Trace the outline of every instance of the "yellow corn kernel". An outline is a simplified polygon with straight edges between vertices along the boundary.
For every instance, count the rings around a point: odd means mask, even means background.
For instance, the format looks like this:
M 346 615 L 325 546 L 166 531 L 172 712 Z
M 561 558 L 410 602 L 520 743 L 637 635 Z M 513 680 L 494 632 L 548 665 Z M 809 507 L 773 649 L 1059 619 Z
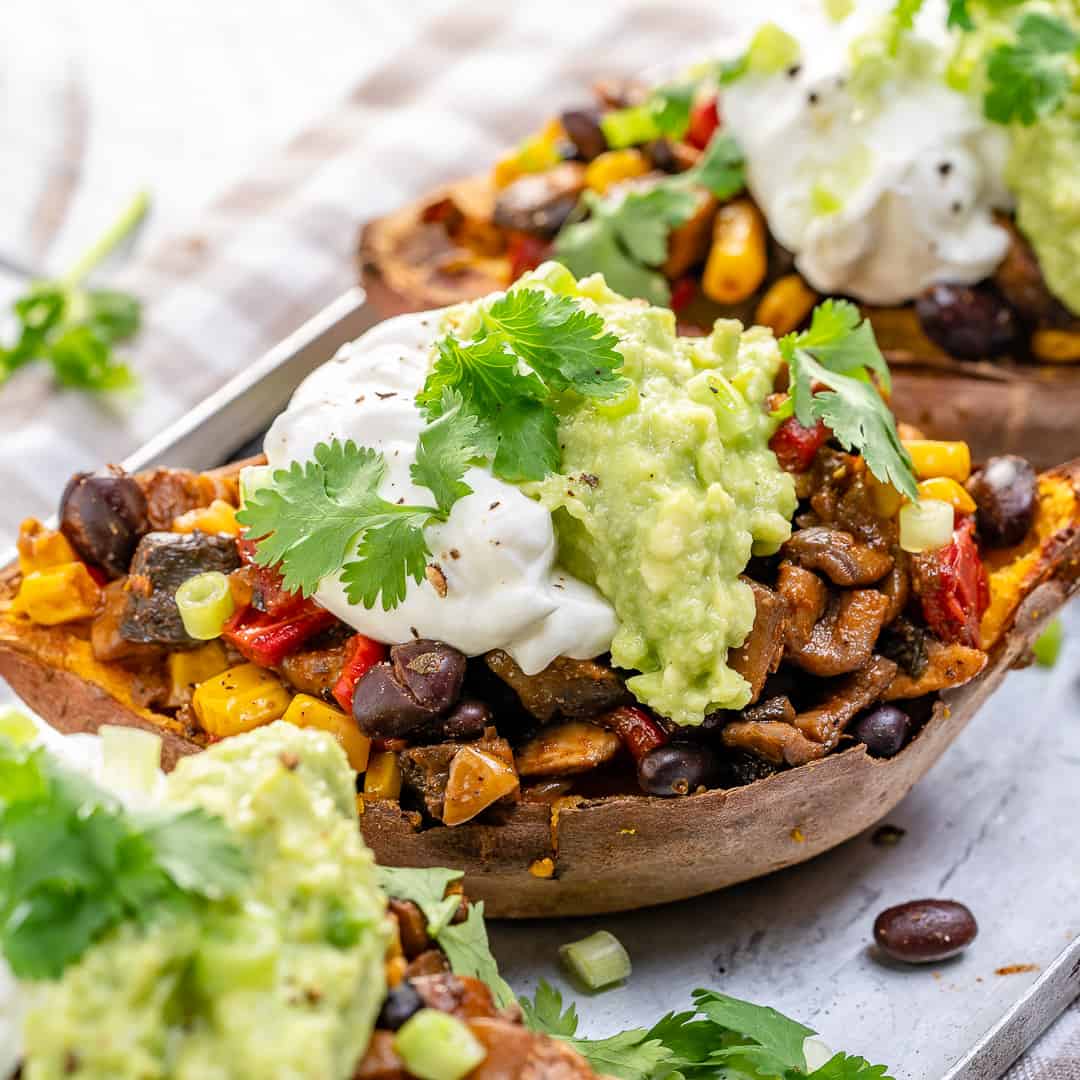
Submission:
M 1034 331 L 1031 340 L 1032 353 L 1041 360 L 1052 363 L 1073 363 L 1080 362 L 1080 331 L 1046 329 Z
M 883 519 L 890 519 L 896 516 L 904 502 L 904 498 L 891 484 L 881 481 L 867 469 L 864 474 L 864 481 L 868 490 L 873 508 L 876 514 Z
M 534 860 L 528 867 L 528 871 L 532 876 L 543 879 L 549 879 L 554 876 L 555 866 L 553 859 L 549 857 L 545 857 Z
M 950 503 L 956 511 L 963 513 L 973 513 L 976 509 L 975 501 L 963 486 L 953 479 L 948 477 L 935 477 L 921 482 L 916 486 L 921 499 L 928 498 Z
M 497 162 L 493 171 L 493 183 L 498 188 L 504 188 L 526 174 L 545 171 L 557 165 L 562 159 L 558 144 L 566 137 L 559 119 L 552 119 L 536 134 L 526 139 Z
M 755 324 L 769 326 L 778 338 L 795 330 L 809 315 L 819 297 L 796 272 L 778 278 L 767 290 L 757 306 L 754 319 Z
M 24 575 L 65 564 L 79 561 L 79 557 L 63 533 L 46 528 L 40 521 L 34 518 L 26 518 L 20 525 L 17 545 L 19 570 Z
M 276 720 L 283 716 L 290 704 L 290 694 L 272 673 L 254 664 L 247 663 L 229 669 L 219 675 L 199 684 L 193 695 L 192 706 L 201 725 L 207 733 L 220 738 L 241 733 Z
M 216 499 L 207 507 L 197 508 L 178 516 L 173 523 L 173 531 L 180 533 L 191 533 L 197 530 L 207 534 L 221 534 L 239 537 L 241 530 L 236 518 L 236 508 L 224 500 Z
M 651 167 L 649 161 L 641 151 L 636 149 L 624 149 L 604 152 L 587 165 L 585 173 L 585 184 L 589 189 L 602 194 L 617 183 L 641 176 L 649 172 Z
M 748 198 L 737 198 L 721 207 L 714 223 L 713 238 L 702 279 L 702 289 L 706 296 L 717 303 L 730 304 L 746 300 L 761 286 L 767 270 L 767 245 L 764 221 L 758 208 Z
M 308 727 L 320 729 L 334 736 L 345 752 L 351 766 L 357 773 L 363 773 L 367 767 L 371 744 L 371 740 L 360 731 L 352 717 L 311 695 L 297 693 L 282 719 L 299 727 Z
M 400 795 L 402 780 L 401 770 L 396 753 L 389 751 L 378 751 L 371 757 L 364 779 L 364 798 L 368 800 L 382 799 L 397 800 Z
M 198 648 L 170 653 L 167 660 L 167 666 L 170 684 L 170 701 L 186 701 L 190 693 L 200 684 L 225 671 L 229 664 L 224 646 L 217 640 L 213 640 Z
M 950 478 L 962 484 L 969 478 L 971 469 L 970 451 L 967 443 L 959 441 L 953 442 L 937 440 L 903 440 L 903 444 L 911 456 L 916 476 L 921 480 L 943 477 Z
M 70 562 L 30 573 L 23 578 L 13 604 L 14 611 L 25 613 L 30 620 L 41 625 L 51 626 L 88 618 L 94 615 L 99 604 L 101 590 L 82 562 Z

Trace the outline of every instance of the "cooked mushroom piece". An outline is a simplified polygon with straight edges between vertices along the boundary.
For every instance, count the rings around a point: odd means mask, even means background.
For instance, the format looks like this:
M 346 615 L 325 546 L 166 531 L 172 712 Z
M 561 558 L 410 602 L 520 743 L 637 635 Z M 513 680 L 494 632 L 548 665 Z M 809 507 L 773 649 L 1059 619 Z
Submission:
M 778 668 L 785 646 L 785 628 L 786 606 L 783 600 L 772 590 L 756 582 L 743 578 L 753 591 L 755 602 L 755 621 L 748 637 L 740 647 L 729 651 L 727 663 L 751 685 L 751 702 L 756 701 L 768 675 Z
M 821 571 L 836 585 L 844 587 L 871 585 L 883 577 L 893 568 L 893 558 L 889 553 L 858 541 L 850 532 L 825 526 L 816 526 L 797 530 L 783 546 L 782 551 L 785 556 L 805 569 Z
M 875 589 L 844 591 L 831 599 L 825 614 L 815 625 L 808 641 L 800 647 L 793 648 L 789 645 L 787 654 L 794 664 L 813 675 L 827 677 L 860 670 L 869 660 L 882 627 L 889 600 Z
M 826 756 L 826 747 L 811 740 L 789 723 L 779 720 L 739 720 L 725 726 L 722 737 L 724 745 L 731 749 L 745 750 L 775 765 L 797 766 Z
M 519 748 L 515 756 L 518 773 L 523 777 L 560 776 L 586 772 L 612 760 L 621 748 L 621 740 L 611 731 L 587 722 L 575 721 L 545 728 L 539 734 Z
M 558 232 L 573 209 L 584 186 L 585 167 L 579 162 L 564 162 L 554 168 L 542 173 L 525 175 L 500 191 L 496 197 L 493 220 L 500 227 L 548 238 Z
M 176 589 L 191 577 L 204 572 L 217 571 L 227 574 L 240 566 L 235 540 L 229 537 L 211 536 L 197 531 L 189 534 L 153 532 L 142 538 L 136 550 L 126 584 L 127 602 L 120 624 L 120 634 L 130 642 L 167 645 L 175 648 L 194 647 L 201 643 L 187 634 L 175 601 Z
M 544 670 L 534 675 L 526 675 L 509 655 L 500 649 L 487 654 L 485 659 L 489 668 L 516 692 L 526 710 L 542 722 L 547 722 L 558 716 L 569 718 L 589 718 L 632 700 L 619 677 L 611 668 L 592 660 L 577 660 L 559 656 Z
M 800 649 L 808 642 L 815 625 L 824 613 L 828 602 L 828 591 L 823 581 L 815 574 L 789 561 L 783 561 L 779 567 L 776 590 L 787 606 L 786 641 L 789 648 Z
M 796 716 L 795 725 L 802 733 L 828 750 L 835 748 L 844 729 L 856 715 L 879 699 L 890 685 L 897 671 L 895 662 L 880 656 L 875 656 L 865 667 L 839 681 L 823 703 Z
M 926 661 L 921 674 L 916 678 L 904 671 L 899 671 L 883 695 L 885 701 L 921 697 L 932 692 L 962 685 L 977 676 L 986 665 L 988 658 L 986 652 L 955 643 L 943 643 L 934 638 L 927 636 L 925 643 Z

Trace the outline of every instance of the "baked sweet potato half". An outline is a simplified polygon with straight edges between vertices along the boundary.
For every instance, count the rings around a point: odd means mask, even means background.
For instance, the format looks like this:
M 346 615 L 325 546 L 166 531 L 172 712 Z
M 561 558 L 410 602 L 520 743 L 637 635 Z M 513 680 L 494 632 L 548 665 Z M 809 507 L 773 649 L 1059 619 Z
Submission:
M 620 291 L 658 301 L 639 280 L 617 282 L 603 258 L 604 247 L 562 250 L 567 230 L 579 227 L 590 200 L 664 185 L 699 164 L 703 152 L 691 129 L 682 141 L 658 140 L 646 145 L 609 151 L 601 124 L 604 117 L 642 99 L 644 88 L 603 86 L 593 107 L 565 112 L 488 171 L 445 186 L 362 227 L 357 262 L 362 283 L 384 315 L 441 307 L 502 289 L 552 255 L 566 259 L 576 275 L 600 270 Z M 893 410 L 935 438 L 965 438 L 978 460 L 996 453 L 1017 453 L 1043 469 L 1080 455 L 1080 322 L 1050 293 L 1031 247 L 1010 218 L 1000 215 L 999 224 L 1010 237 L 1007 254 L 990 278 L 973 286 L 936 285 L 905 306 L 864 308 L 894 372 Z M 723 202 L 701 188 L 694 212 L 676 228 L 656 227 L 667 236 L 664 261 L 647 269 L 678 316 L 684 332 L 710 327 L 717 316 L 771 326 L 778 336 L 803 326 L 818 296 L 794 268 L 793 256 L 768 234 L 764 218 L 745 192 Z
M 63 732 L 93 731 L 103 724 L 128 724 L 162 734 L 166 766 L 222 737 L 281 717 L 333 731 L 362 775 L 363 831 L 378 860 L 385 865 L 462 867 L 467 891 L 497 917 L 572 915 L 624 910 L 697 895 L 803 861 L 851 837 L 885 815 L 932 765 L 1076 587 L 1080 569 L 1080 461 L 1034 476 L 1016 459 L 1000 458 L 974 473 L 968 483 L 983 545 L 973 541 L 974 515 L 962 515 L 952 543 L 931 555 L 907 556 L 896 547 L 861 460 L 823 444 L 795 479 L 805 509 L 781 555 L 747 568 L 758 611 L 749 639 L 728 658 L 754 689 L 753 703 L 739 712 L 714 714 L 691 736 L 633 704 L 621 673 L 603 662 L 560 659 L 536 676 L 527 676 L 502 652 L 468 659 L 437 642 L 412 641 L 386 652 L 309 602 L 283 593 L 273 574 L 248 563 L 236 519 L 236 469 L 203 475 L 163 469 L 131 478 L 115 470 L 73 479 L 62 504 L 62 533 L 27 521 L 20 536 L 19 559 L 0 577 L 0 673 L 31 707 Z M 342 679 L 357 710 L 358 686 L 397 694 L 450 664 L 465 672 L 459 699 L 422 738 L 366 738 L 342 708 Z M 202 644 L 187 636 L 170 588 L 207 568 L 227 573 L 239 610 L 221 639 Z

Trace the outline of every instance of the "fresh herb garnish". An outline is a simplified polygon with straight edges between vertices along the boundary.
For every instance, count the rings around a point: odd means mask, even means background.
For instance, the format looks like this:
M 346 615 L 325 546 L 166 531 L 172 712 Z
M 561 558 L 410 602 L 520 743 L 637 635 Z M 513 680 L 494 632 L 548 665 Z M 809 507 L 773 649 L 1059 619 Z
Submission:
M 134 813 L 79 774 L 65 769 L 40 748 L 17 746 L 0 738 L 0 948 L 17 977 L 32 979 L 55 979 L 108 931 L 128 920 L 145 925 L 205 900 L 235 894 L 246 878 L 242 854 L 224 822 L 198 809 L 170 812 Z
M 616 149 L 642 144 L 663 137 L 678 141 L 685 135 L 689 127 L 692 106 L 698 83 L 691 81 L 664 85 L 654 89 L 643 103 L 607 112 L 599 120 L 609 148 Z
M 405 596 L 408 578 L 422 581 L 430 554 L 423 530 L 432 521 L 444 521 L 455 501 L 472 491 L 462 479 L 472 459 L 479 456 L 476 421 L 463 411 L 460 397 L 448 390 L 441 400 L 441 416 L 421 433 L 411 479 L 432 491 L 436 506 L 403 505 L 386 501 L 377 492 L 386 475 L 386 459 L 376 450 L 337 440 L 315 446 L 313 459 L 274 472 L 271 485 L 258 488 L 246 502 L 237 519 L 257 541 L 254 558 L 258 566 L 279 567 L 285 589 L 310 597 L 322 579 L 341 570 L 348 600 L 372 608 L 381 595 L 384 611 L 397 606 Z
M 11 347 L 0 347 L 0 385 L 24 365 L 38 361 L 51 364 L 56 381 L 62 386 L 96 392 L 125 389 L 135 381 L 128 366 L 115 358 L 112 346 L 135 335 L 140 325 L 140 303 L 133 295 L 113 290 L 84 288 L 85 279 L 136 227 L 148 209 L 148 197 L 141 192 L 97 243 L 62 278 L 34 283 L 12 306 L 18 326 L 17 336 Z
M 625 388 L 616 336 L 606 331 L 602 317 L 584 311 L 573 300 L 534 289 L 514 289 L 479 313 L 479 328 L 469 342 L 448 334 L 436 343 L 437 358 L 416 402 L 430 422 L 419 435 L 411 481 L 431 491 L 435 506 L 392 503 L 378 495 L 388 467 L 381 452 L 337 440 L 315 446 L 313 459 L 274 472 L 271 485 L 256 489 L 237 516 L 256 543 L 255 563 L 281 569 L 284 588 L 310 597 L 323 579 L 340 571 L 349 602 L 371 608 L 381 598 L 383 610 L 391 610 L 405 598 L 408 580 L 422 581 L 431 553 L 423 532 L 428 525 L 447 520 L 454 503 L 472 491 L 463 478 L 470 465 L 488 460 L 495 475 L 510 481 L 538 480 L 558 469 L 560 457 L 552 395 L 572 392 L 591 398 L 607 398 Z
M 428 934 L 444 951 L 454 973 L 476 978 L 487 984 L 498 1008 L 511 1004 L 516 1000 L 513 992 L 499 974 L 497 963 L 491 952 L 483 915 L 483 902 L 471 903 L 464 922 L 454 924 L 450 921 L 460 906 L 460 895 L 445 895 L 448 885 L 464 877 L 463 872 L 438 868 L 424 869 L 380 867 L 376 869 L 379 887 L 391 897 L 416 903 L 426 918 Z
M 685 172 L 661 181 L 646 191 L 631 190 L 604 198 L 587 192 L 583 201 L 589 217 L 569 224 L 556 237 L 555 256 L 579 277 L 601 271 L 609 285 L 620 293 L 663 306 L 671 300 L 668 283 L 658 269 L 667 258 L 670 232 L 691 218 L 700 202 L 694 186 L 704 187 L 720 201 L 728 199 L 745 186 L 744 157 L 732 136 L 720 131 L 714 135 L 698 163 Z
M 891 1080 L 884 1065 L 875 1066 L 860 1057 L 838 1053 L 812 1072 L 806 1061 L 805 1043 L 815 1033 L 809 1028 L 772 1009 L 707 990 L 694 990 L 692 1008 L 684 1012 L 667 1014 L 652 1027 L 634 1029 L 603 1039 L 577 1038 L 578 1016 L 573 1003 L 564 1010 L 560 992 L 541 980 L 533 1000 L 519 999 L 529 1028 L 565 1040 L 587 1058 L 598 1073 L 628 1080 L 663 1080 L 677 1076 L 685 1080 L 713 1080 L 718 1077 L 793 1080 Z
M 1025 125 L 1032 125 L 1041 117 L 1056 111 L 1064 104 L 1073 81 L 1072 63 L 1080 46 L 1080 35 L 1062 19 L 1032 10 L 1021 15 L 1015 25 L 1017 40 L 1013 43 L 1000 44 L 989 53 L 986 66 L 989 84 L 984 97 L 984 113 L 990 120 L 1004 124 L 1015 122 Z
M 971 31 L 975 29 L 974 23 L 969 12 L 967 0 L 948 0 L 947 27 L 959 29 L 965 31 Z
M 859 451 L 873 475 L 916 502 L 918 494 L 910 457 L 900 440 L 893 417 L 873 380 L 887 393 L 892 388 L 888 368 L 875 339 L 869 321 L 863 320 L 856 306 L 848 301 L 830 299 L 815 307 L 809 329 L 782 337 L 778 345 L 790 371 L 791 396 L 785 409 L 788 416 L 793 411 L 800 423 L 812 428 L 821 419 L 845 449 Z

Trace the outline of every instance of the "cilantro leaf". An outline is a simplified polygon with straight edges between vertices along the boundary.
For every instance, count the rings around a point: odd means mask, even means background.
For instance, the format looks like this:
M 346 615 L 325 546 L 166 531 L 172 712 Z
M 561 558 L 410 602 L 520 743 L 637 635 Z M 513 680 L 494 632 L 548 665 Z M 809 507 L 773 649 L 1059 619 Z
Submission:
M 713 136 L 697 164 L 683 176 L 691 182 L 700 184 L 707 189 L 718 199 L 722 201 L 729 199 L 745 187 L 745 158 L 735 139 L 725 132 L 717 132 Z
M 447 389 L 440 405 L 440 414 L 421 433 L 418 440 L 415 463 L 411 466 L 410 473 L 413 482 L 430 490 L 440 511 L 446 516 L 457 500 L 473 492 L 462 478 L 473 460 L 480 456 L 480 424 L 475 416 L 464 411 L 460 394 Z
M 149 924 L 166 912 L 184 908 L 196 896 L 215 899 L 235 893 L 246 877 L 246 866 L 225 823 L 200 811 L 150 815 L 129 814 L 113 797 L 79 774 L 65 769 L 39 748 L 14 747 L 8 740 L 0 740 L 0 834 L 6 840 L 0 862 L 0 949 L 18 977 L 34 979 L 56 978 L 103 934 L 126 920 Z
M 483 913 L 484 905 L 482 901 L 470 904 L 465 922 L 445 926 L 436 936 L 437 943 L 445 953 L 454 973 L 474 977 L 486 983 L 492 992 L 496 1005 L 500 1008 L 513 1003 L 516 999 L 512 990 L 499 974 L 497 964 L 491 952 Z
M 607 112 L 599 120 L 609 148 L 613 150 L 648 142 L 665 136 L 674 140 L 682 139 L 688 129 L 693 101 L 697 88 L 697 82 L 683 82 L 657 87 L 643 103 Z
M 524 996 L 518 998 L 526 1023 L 532 1030 L 564 1038 L 572 1038 L 577 1031 L 578 1021 L 576 1006 L 573 1002 L 563 1011 L 561 993 L 544 979 L 540 979 L 533 1001 Z
M 865 1058 L 838 1053 L 818 1069 L 808 1075 L 808 1080 L 889 1080 L 887 1067 L 883 1065 L 871 1065 Z
M 118 290 L 86 289 L 81 282 L 139 224 L 148 207 L 147 197 L 141 193 L 103 236 L 67 275 L 57 280 L 36 283 L 12 305 L 18 333 L 10 347 L 0 347 L 0 384 L 21 367 L 36 361 L 50 364 L 57 384 L 66 387 L 95 393 L 126 389 L 135 383 L 130 368 L 114 356 L 113 346 L 133 336 L 140 329 L 141 307 L 137 298 Z
M 894 419 L 871 377 L 875 375 L 887 391 L 890 384 L 887 366 L 868 325 L 851 302 L 828 300 L 815 309 L 809 329 L 784 336 L 778 344 L 789 367 L 794 412 L 800 423 L 810 427 L 821 419 L 845 449 L 860 452 L 872 474 L 915 501 L 919 499 L 910 457 L 900 440 Z
M 1072 81 L 1069 59 L 1080 44 L 1080 35 L 1063 20 L 1047 14 L 1032 11 L 1024 13 L 1016 22 L 1017 42 L 1000 44 L 990 52 L 986 66 L 988 85 L 983 101 L 985 115 L 994 122 L 1005 124 L 1015 122 L 1029 126 L 1045 115 L 1054 112 L 1064 104 Z
M 390 897 L 415 903 L 426 917 L 429 936 L 436 939 L 449 922 L 461 903 L 457 894 L 446 895 L 447 886 L 465 876 L 463 872 L 441 868 L 419 869 L 376 866 L 376 874 L 379 887 Z
M 948 0 L 947 27 L 960 29 L 966 31 L 971 31 L 975 29 L 974 23 L 969 12 L 967 0 Z
M 773 1069 L 780 1076 L 789 1068 L 804 1070 L 806 1064 L 803 1046 L 806 1038 L 816 1034 L 813 1030 L 769 1007 L 749 1003 L 715 991 L 697 990 L 692 995 L 696 1008 L 711 1021 L 767 1049 L 770 1060 L 780 1063 L 781 1068 Z M 734 1047 L 716 1051 L 724 1056 L 745 1051 L 762 1063 L 764 1056 L 751 1047 Z
M 390 611 L 405 599 L 408 578 L 419 584 L 423 579 L 430 553 L 422 528 L 434 516 L 428 509 L 398 508 L 409 512 L 401 516 L 386 516 L 369 520 L 357 550 L 357 558 L 346 562 L 342 568 L 341 578 L 350 604 L 360 604 L 369 609 L 374 607 L 381 593 L 383 611 Z

